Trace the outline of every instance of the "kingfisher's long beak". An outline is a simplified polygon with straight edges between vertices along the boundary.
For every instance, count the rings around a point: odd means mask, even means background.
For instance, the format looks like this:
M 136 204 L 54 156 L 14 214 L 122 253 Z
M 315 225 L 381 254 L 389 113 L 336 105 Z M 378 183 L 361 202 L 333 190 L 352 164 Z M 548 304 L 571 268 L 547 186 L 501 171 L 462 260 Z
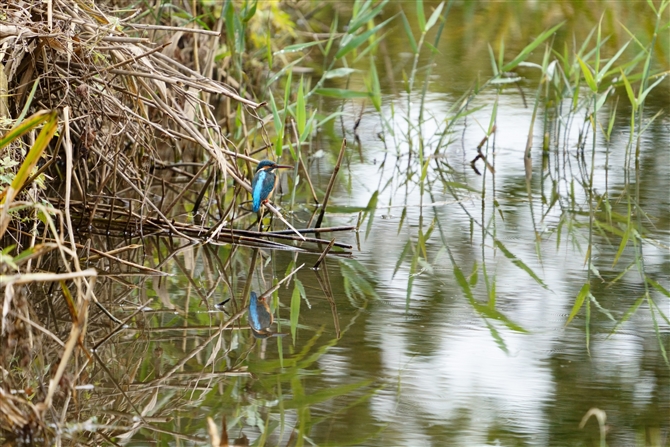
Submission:
M 284 165 L 275 165 L 274 168 L 283 168 L 290 169 L 294 168 L 294 166 Z

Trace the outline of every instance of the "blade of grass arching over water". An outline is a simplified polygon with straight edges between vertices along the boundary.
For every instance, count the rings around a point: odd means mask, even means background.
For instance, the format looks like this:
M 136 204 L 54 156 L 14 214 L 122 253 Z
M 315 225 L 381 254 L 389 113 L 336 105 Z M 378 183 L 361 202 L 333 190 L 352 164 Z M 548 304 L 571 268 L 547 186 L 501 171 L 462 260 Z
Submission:
M 645 301 L 646 296 L 644 295 L 635 301 L 633 305 L 631 305 L 614 327 L 611 331 L 607 338 L 609 338 L 616 333 L 620 326 L 624 324 L 631 316 L 635 314 L 640 305 Z
M 379 113 L 381 113 L 382 99 L 381 88 L 375 63 L 375 58 L 370 56 L 370 69 L 368 73 L 368 77 L 366 79 L 366 84 L 371 101 L 375 109 Z
M 408 279 L 406 297 L 406 302 L 405 311 L 408 312 L 410 307 L 410 303 L 413 286 L 414 280 L 416 276 L 416 272 L 419 258 L 419 249 L 413 246 L 413 255 L 408 274 Z
M 362 9 L 355 14 L 352 18 L 347 29 L 347 33 L 351 34 L 355 33 L 360 27 L 367 23 L 379 14 L 383 9 L 389 0 L 383 0 L 374 8 L 370 10 L 369 9 L 371 2 L 366 2 Z
M 506 247 L 500 240 L 496 239 L 494 242 L 495 246 L 500 249 L 505 256 L 512 261 L 512 263 L 524 271 L 540 285 L 544 288 L 548 290 L 548 287 L 541 278 L 520 259 L 516 257 L 513 253 L 509 251 Z
M 411 27 L 404 11 L 401 11 L 400 15 L 401 15 L 404 30 L 406 35 L 413 54 L 416 54 L 418 51 L 417 43 L 414 37 L 412 32 Z
M 670 362 L 668 359 L 662 335 L 659 328 L 658 323 L 654 309 L 655 307 L 660 313 L 660 309 L 657 308 L 656 305 L 649 295 L 650 294 L 646 294 L 647 302 L 648 302 L 652 318 L 654 329 L 662 355 L 665 361 L 666 365 L 670 367 Z M 662 313 L 661 311 L 661 315 L 665 317 Z
M 291 300 L 290 309 L 290 329 L 294 345 L 295 345 L 297 332 L 298 318 L 299 318 L 301 301 L 301 287 L 298 285 L 300 281 L 296 278 L 294 281 L 294 287 Z
M 659 308 L 657 303 L 650 298 L 650 302 L 651 301 L 658 312 L 659 314 L 665 322 L 666 324 L 670 326 L 670 319 L 663 311 L 663 309 Z
M 411 249 L 414 251 L 412 247 L 412 243 L 411 239 L 408 239 L 401 253 L 396 262 L 394 270 L 392 274 L 392 279 L 393 279 L 398 271 L 409 251 Z
M 669 291 L 660 284 L 648 276 L 646 276 L 645 279 L 649 284 L 660 292 L 667 297 L 670 298 L 670 291 Z
M 510 62 L 502 67 L 501 68 L 501 73 L 507 72 L 513 69 L 520 63 L 525 60 L 528 55 L 538 46 L 555 33 L 555 31 L 562 27 L 565 21 L 560 23 L 546 31 L 541 34 L 536 38 L 528 45 Z
M 375 212 L 377 208 L 377 203 L 379 191 L 375 191 L 372 196 L 366 208 L 365 214 L 369 215 L 366 230 L 365 239 L 367 240 L 368 237 L 372 228 Z
M 589 295 L 590 291 L 590 285 L 587 281 L 582 287 L 576 298 L 576 299 L 565 325 L 566 326 L 568 325 L 580 310 L 584 302 L 585 298 Z
M 582 71 L 582 73 L 587 84 L 593 93 L 597 93 L 598 89 L 598 86 L 590 68 L 582 59 L 578 57 L 578 61 Z
M 475 310 L 481 314 L 488 315 L 492 318 L 499 320 L 509 328 L 519 332 L 527 332 L 524 328 L 510 320 L 501 313 L 497 311 L 494 307 L 477 303 L 474 299 L 470 285 L 455 261 L 455 259 L 450 249 L 444 233 L 440 219 L 436 219 L 435 222 L 437 226 L 441 241 L 445 250 L 446 250 L 453 267 L 455 277 L 464 294 Z M 459 200 L 458 202 L 459 205 L 470 218 L 474 222 L 474 218 Z M 491 297 L 491 293 L 495 293 L 495 285 L 489 291 L 489 303 L 495 303 L 495 299 Z M 428 192 L 432 202 L 436 201 L 431 190 Z M 453 189 L 448 187 L 453 197 L 457 197 Z
M 368 270 L 361 264 L 353 259 L 348 260 L 340 259 L 340 269 L 344 282 L 345 293 L 354 307 L 358 308 L 362 307 L 354 301 L 359 297 L 365 300 L 369 297 L 377 299 L 381 299 L 375 290 L 372 276 Z
M 470 285 L 460 268 L 452 258 L 454 276 L 466 297 L 471 304 L 474 310 L 482 316 L 486 318 L 494 319 L 499 321 L 512 330 L 523 333 L 529 332 L 519 325 L 513 322 L 497 310 L 486 305 L 478 303 L 474 298 Z
M 393 16 L 388 19 L 373 28 L 366 31 L 352 38 L 350 34 L 346 35 L 350 37 L 346 42 L 338 51 L 335 56 L 336 60 L 342 58 L 352 51 L 356 49 L 369 39 L 373 35 L 380 30 L 387 24 L 395 18 L 395 16 Z M 343 43 L 345 40 L 343 38 Z
M 532 151 L 535 124 L 540 104 L 540 99 L 543 88 L 543 82 L 540 82 L 537 87 L 534 105 L 524 154 L 524 166 L 526 185 L 526 190 L 528 198 L 528 203 L 533 229 L 536 253 L 541 262 L 541 253 L 534 210 L 531 183 L 532 175 Z M 550 51 L 548 45 L 545 49 L 543 67 L 546 67 L 546 63 Z
M 489 322 L 485 320 L 486 325 L 490 332 L 494 340 L 498 346 L 505 354 L 509 355 L 509 351 L 504 340 L 500 334 L 494 326 Z
M 364 380 L 350 384 L 346 384 L 328 388 L 313 392 L 308 395 L 302 394 L 298 397 L 295 397 L 284 404 L 286 409 L 297 409 L 301 407 L 316 405 L 348 394 L 359 389 L 367 386 L 374 382 L 370 379 L 366 379 Z
M 613 267 L 616 265 L 620 257 L 628 243 L 632 228 L 632 223 L 630 219 L 632 211 L 630 202 L 628 202 L 628 220 L 625 231 L 624 231 L 622 239 L 616 254 L 615 255 L 612 266 Z

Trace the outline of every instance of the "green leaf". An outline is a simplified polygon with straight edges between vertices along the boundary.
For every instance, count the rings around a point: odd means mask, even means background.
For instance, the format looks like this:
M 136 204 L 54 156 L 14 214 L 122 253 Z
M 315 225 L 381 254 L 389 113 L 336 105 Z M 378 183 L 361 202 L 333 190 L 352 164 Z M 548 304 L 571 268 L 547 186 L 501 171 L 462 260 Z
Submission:
M 412 32 L 411 27 L 407 18 L 403 10 L 401 15 L 403 26 L 405 32 L 410 46 L 413 54 L 418 54 L 418 49 L 417 44 Z
M 275 81 L 287 73 L 291 74 L 294 66 L 302 62 L 305 58 L 304 55 L 299 58 L 284 67 L 278 72 L 271 77 L 269 79 L 266 84 L 268 86 L 272 85 Z M 290 76 L 288 79 L 290 80 Z
M 630 306 L 621 319 L 614 327 L 608 336 L 608 338 L 615 334 L 619 327 L 625 323 L 636 311 L 642 302 L 645 300 L 646 296 L 644 295 L 636 300 L 634 304 Z
M 424 10 L 423 0 L 416 0 L 416 11 L 419 28 L 422 34 L 426 32 L 426 22 Z
M 663 357 L 667 366 L 670 367 L 670 362 L 667 356 L 664 343 L 664 338 L 661 333 L 656 317 L 654 310 L 655 307 L 663 318 L 670 324 L 669 320 L 656 304 L 647 294 L 647 299 L 649 303 L 649 307 L 654 327 L 655 334 L 656 334 L 660 350 Z
M 446 3 L 442 2 L 438 6 L 433 13 L 426 24 L 426 31 L 430 30 L 436 23 L 438 19 L 445 4 Z
M 323 79 L 330 79 L 348 76 L 360 70 L 357 70 L 352 68 L 343 67 L 324 72 Z
M 592 92 L 596 93 L 598 89 L 597 84 L 590 69 L 586 63 L 582 59 L 578 57 L 578 62 L 580 66 L 586 82 Z
M 585 299 L 590 293 L 590 283 L 585 283 L 578 294 L 565 326 L 569 324 L 576 315 L 581 308 L 583 304 Z
M 476 261 L 475 262 L 469 279 L 469 283 L 471 287 L 475 287 L 478 281 L 478 265 Z
M 413 286 L 413 283 L 416 277 L 416 273 L 419 256 L 418 250 L 415 250 L 410 266 L 408 280 L 406 295 L 406 308 L 405 306 L 406 312 L 409 308 Z
M 517 66 L 520 62 L 524 61 L 527 56 L 538 46 L 553 34 L 557 30 L 562 27 L 565 22 L 558 23 L 559 24 L 544 32 L 522 50 L 517 57 L 507 64 L 501 68 L 501 72 L 506 72 L 511 70 Z
M 16 244 L 12 244 L 2 249 L 0 253 L 1 253 L 4 255 L 8 255 L 16 246 Z
M 597 82 L 601 82 L 604 77 L 607 73 L 610 68 L 613 64 L 620 56 L 627 47 L 631 41 L 630 40 L 624 44 L 618 51 L 605 65 L 599 72 L 597 76 Z
M 340 59 L 361 45 L 373 35 L 391 21 L 395 16 L 394 16 L 381 23 L 373 28 L 368 30 L 357 36 L 346 40 L 346 44 L 344 38 L 342 41 L 343 45 L 336 54 L 335 57 L 336 59 Z
M 43 122 L 49 119 L 54 112 L 52 111 L 42 110 L 32 115 L 27 119 L 18 123 L 0 139 L 0 149 L 2 149 L 9 144 L 36 127 Z
M 638 107 L 638 103 L 636 99 L 635 94 L 630 83 L 627 78 L 623 70 L 621 70 L 621 74 L 628 97 L 631 104 L 633 108 L 633 111 L 636 111 Z
M 301 77 L 297 95 L 296 112 L 296 122 L 299 136 L 304 133 L 306 122 L 306 106 L 304 96 L 304 87 L 303 82 L 304 78 Z
M 529 332 L 516 323 L 512 321 L 503 314 L 494 308 L 489 306 L 474 302 L 474 307 L 476 311 L 486 318 L 498 320 L 510 329 L 516 332 L 525 333 Z
M 481 191 L 471 186 L 464 183 L 452 181 L 444 181 L 442 184 L 450 188 L 459 189 L 463 189 L 463 190 L 475 193 L 480 193 Z
M 489 55 L 489 59 L 490 61 L 493 74 L 494 77 L 499 75 L 499 71 L 498 68 L 493 50 L 490 44 L 488 46 Z M 504 80 L 507 78 L 500 78 L 500 80 Z
M 394 270 L 392 274 L 392 279 L 393 279 L 398 271 L 404 260 L 411 247 L 411 239 L 408 239 L 397 261 L 396 262 Z
M 660 284 L 652 279 L 646 276 L 646 280 L 649 284 L 660 292 L 667 297 L 670 298 L 670 292 L 666 289 Z
M 364 380 L 356 383 L 329 387 L 325 387 L 319 390 L 305 394 L 304 392 L 299 393 L 291 399 L 287 399 L 282 402 L 282 406 L 284 410 L 290 410 L 299 409 L 312 406 L 352 393 L 361 388 L 371 384 L 373 380 Z
M 300 143 L 306 142 L 308 138 L 311 134 L 311 131 L 313 127 L 313 123 L 314 123 L 317 111 L 318 110 L 313 110 L 312 114 L 306 124 L 305 127 L 304 131 L 300 134 L 299 139 Z
M 613 267 L 616 265 L 628 242 L 630 233 L 631 227 L 632 226 L 628 225 L 625 230 L 618 250 L 615 256 L 612 266 Z
M 501 335 L 493 325 L 487 321 L 485 321 L 486 324 L 494 340 L 498 346 L 504 353 L 509 355 L 509 352 L 505 342 Z
M 341 99 L 367 98 L 370 96 L 369 92 L 365 92 L 355 91 L 345 89 L 333 88 L 319 88 L 314 90 L 314 93 L 323 96 L 336 98 Z
M 26 115 L 32 103 L 37 88 L 39 84 L 40 78 L 38 77 L 33 84 L 31 91 L 19 116 L 16 120 L 16 127 L 22 122 Z
M 283 140 L 283 123 L 281 119 L 271 90 L 268 90 L 270 101 L 270 105 L 272 112 L 273 116 L 273 120 L 277 137 L 275 141 L 275 155 L 280 156 L 282 152 Z
M 370 68 L 369 75 L 368 88 L 370 95 L 371 101 L 377 112 L 381 113 L 382 100 L 381 93 L 381 89 L 375 63 L 375 60 L 372 56 L 370 59 Z
M 306 43 L 301 43 L 287 46 L 281 50 L 277 51 L 273 53 L 274 55 L 285 54 L 289 53 L 298 52 L 316 45 L 327 42 L 327 40 L 320 40 Z
M 232 0 L 228 0 L 225 4 L 222 15 L 225 17 L 226 29 L 226 38 L 228 47 L 235 51 L 235 29 L 233 25 L 235 18 L 235 13 L 234 6 Z
M 366 4 L 356 16 L 352 18 L 347 29 L 348 34 L 353 34 L 363 25 L 367 23 L 375 17 L 382 11 L 384 6 L 388 3 L 388 0 L 384 0 L 378 5 L 373 9 L 366 13 L 368 6 L 371 2 L 366 3 Z
M 256 13 L 258 0 L 254 0 L 251 6 L 247 4 L 245 8 L 242 12 L 243 22 L 246 23 L 250 20 L 252 19 L 255 14 Z
M 379 194 L 378 190 L 373 193 L 373 194 L 366 208 L 366 212 L 369 213 L 368 223 L 367 224 L 365 237 L 368 237 L 372 227 L 374 219 L 375 212 L 377 207 L 377 202 Z
M 399 222 L 398 229 L 398 233 L 397 233 L 399 236 L 401 229 L 402 231 L 403 224 L 407 216 L 407 206 L 404 206 L 403 208 Z
M 667 77 L 664 75 L 660 77 L 659 78 L 659 79 L 642 92 L 639 96 L 637 103 L 641 105 L 644 101 L 649 92 L 654 88 Z
M 523 79 L 522 77 L 518 76 L 517 77 L 513 77 L 511 78 L 507 77 L 503 77 L 490 80 L 489 83 L 491 85 L 498 85 L 513 84 L 517 83 Z
M 498 247 L 508 259 L 509 259 L 518 267 L 523 270 L 545 289 L 548 289 L 547 285 L 522 261 L 509 251 L 501 241 L 496 239 L 494 243 L 496 247 Z
M 58 115 L 56 110 L 46 113 L 46 122 L 38 135 L 20 167 L 9 188 L 5 188 L 2 192 L 2 200 L 0 200 L 0 204 L 9 203 L 13 200 L 15 194 L 22 189 L 31 174 L 39 159 L 54 135 L 58 127 Z M 32 123 L 36 125 L 37 120 L 42 120 L 44 116 L 43 112 L 39 112 L 19 125 L 18 128 L 22 128 L 28 124 Z M 6 138 L 0 141 L 0 147 L 3 147 L 3 143 Z M 16 128 L 10 131 L 11 135 Z
M 461 288 L 466 297 L 472 304 L 476 304 L 469 284 L 462 272 L 460 268 L 455 264 L 454 265 L 453 270 L 455 278 L 456 278 L 457 282 Z
M 290 329 L 293 341 L 294 345 L 296 340 L 298 322 L 300 311 L 301 297 L 299 287 L 295 282 L 292 295 L 290 307 Z

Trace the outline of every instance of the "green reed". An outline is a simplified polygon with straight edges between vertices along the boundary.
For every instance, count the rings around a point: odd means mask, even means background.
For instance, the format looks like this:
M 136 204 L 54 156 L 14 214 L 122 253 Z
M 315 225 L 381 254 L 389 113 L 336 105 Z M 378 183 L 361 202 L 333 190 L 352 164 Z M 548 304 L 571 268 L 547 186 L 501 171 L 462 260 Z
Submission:
M 367 237 L 373 225 L 376 209 L 388 205 L 379 203 L 379 196 L 393 187 L 404 188 L 405 195 L 415 186 L 419 192 L 418 226 L 409 233 L 408 204 L 403 203 L 397 234 L 407 230 L 409 236 L 394 265 L 393 276 L 405 265 L 408 269 L 406 307 L 410 307 L 414 282 L 420 275 L 433 275 L 438 258 L 446 253 L 454 267 L 454 276 L 463 294 L 468 297 L 481 274 L 489 297 L 485 308 L 468 298 L 475 310 L 486 318 L 504 319 L 496 311 L 496 268 L 489 263 L 501 255 L 544 288 L 548 288 L 541 275 L 503 242 L 497 235 L 498 220 L 505 218 L 501 206 L 507 198 L 498 196 L 495 178 L 495 156 L 490 149 L 494 143 L 499 99 L 494 100 L 488 126 L 482 129 L 485 138 L 478 149 L 484 161 L 482 190 L 473 192 L 440 156 L 453 142 L 455 127 L 487 104 L 477 104 L 482 92 L 513 86 L 522 79 L 514 72 L 521 67 L 538 71 L 539 80 L 532 103 L 533 112 L 524 157 L 527 201 L 534 231 L 532 237 L 538 263 L 542 264 L 541 241 L 555 235 L 557 248 L 566 240 L 580 248 L 584 254 L 585 270 L 584 284 L 577 293 L 567 324 L 583 309 L 585 314 L 585 340 L 589 347 L 592 307 L 610 319 L 615 318 L 600 302 L 592 288 L 593 279 L 601 277 L 594 259 L 594 248 L 603 236 L 619 247 L 612 262 L 615 267 L 625 249 L 635 250 L 635 261 L 624 269 L 610 284 L 614 284 L 627 271 L 634 268 L 643 276 L 646 293 L 614 325 L 614 331 L 634 313 L 642 302 L 647 302 L 653 318 L 669 319 L 651 298 L 648 289 L 654 289 L 667 296 L 667 290 L 644 272 L 644 244 L 658 242 L 645 240 L 643 229 L 646 212 L 640 206 L 637 164 L 640 136 L 656 118 L 643 122 L 642 107 L 646 96 L 665 79 L 664 72 L 653 73 L 651 67 L 657 35 L 669 27 L 663 19 L 668 2 L 651 7 L 657 18 L 652 40 L 644 44 L 636 35 L 610 52 L 609 36 L 604 35 L 602 22 L 596 25 L 583 41 L 570 48 L 568 44 L 558 47 L 553 40 L 564 24 L 559 23 L 543 31 L 517 53 L 510 56 L 501 40 L 497 54 L 490 48 L 491 77 L 475 81 L 474 87 L 452 106 L 448 117 L 434 135 L 423 135 L 422 124 L 433 118 L 426 116 L 424 106 L 433 56 L 439 52 L 440 37 L 446 26 L 451 3 L 439 3 L 426 20 L 423 1 L 414 3 L 417 23 L 413 26 L 404 10 L 398 16 L 413 56 L 410 72 L 405 75 L 406 110 L 389 104 L 390 116 L 379 115 L 382 131 L 380 138 L 388 152 L 379 165 L 380 180 L 364 210 Z M 625 214 L 618 214 L 609 192 L 594 191 L 597 136 L 610 141 L 616 120 L 624 106 L 620 91 L 625 91 L 632 106 L 629 142 L 626 157 L 632 188 L 626 188 L 623 197 L 629 205 Z M 440 226 L 439 218 L 425 215 L 426 199 L 447 192 L 471 220 L 471 230 L 478 229 L 482 239 L 480 259 L 467 277 L 443 237 L 438 255 L 432 255 L 428 247 Z M 378 98 L 376 83 L 367 80 L 368 93 L 321 88 L 315 92 L 346 100 Z M 566 157 L 569 131 L 574 128 L 580 130 L 579 155 L 575 164 Z M 557 209 L 561 211 L 557 225 L 547 235 L 540 232 L 546 218 Z M 474 195 L 481 203 L 481 213 L 477 218 L 460 202 Z M 532 160 L 534 156 L 542 156 L 539 195 L 535 185 Z M 542 129 L 541 153 L 534 155 L 536 129 Z M 431 55 L 425 67 L 419 67 L 420 55 L 427 45 Z M 412 119 L 413 95 L 420 98 L 418 120 Z M 382 173 L 394 171 L 397 182 L 381 183 Z M 429 31 L 437 25 L 438 30 L 433 44 L 426 44 Z M 587 208 L 577 203 L 577 195 L 583 192 L 587 197 Z M 343 66 L 337 74 L 356 75 L 352 68 Z M 416 85 L 420 73 L 427 74 L 419 90 Z M 598 117 L 603 110 L 610 110 L 605 121 Z M 535 63 L 537 50 L 543 48 L 539 63 Z M 541 211 L 533 204 L 537 198 L 541 199 Z M 403 127 L 393 123 L 400 115 Z M 654 323 L 657 336 L 661 340 L 658 324 Z M 380 30 L 379 25 L 370 25 L 369 30 Z M 371 77 L 377 79 L 376 70 L 370 69 Z M 509 321 L 508 327 L 522 328 Z M 379 105 L 373 100 L 374 108 L 379 112 Z M 407 147 L 409 152 L 401 152 L 400 147 Z M 334 69 L 326 62 L 324 67 Z

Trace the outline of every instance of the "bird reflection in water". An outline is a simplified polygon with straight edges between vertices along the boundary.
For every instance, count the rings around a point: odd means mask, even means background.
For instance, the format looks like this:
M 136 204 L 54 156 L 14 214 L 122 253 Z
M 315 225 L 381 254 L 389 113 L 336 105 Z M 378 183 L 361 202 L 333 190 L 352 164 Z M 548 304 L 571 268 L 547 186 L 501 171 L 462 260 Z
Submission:
M 248 320 L 252 333 L 255 338 L 264 339 L 271 337 L 279 337 L 287 334 L 273 332 L 270 327 L 273 323 L 274 319 L 267 300 L 263 294 L 259 298 L 256 293 L 251 291 L 248 309 Z

